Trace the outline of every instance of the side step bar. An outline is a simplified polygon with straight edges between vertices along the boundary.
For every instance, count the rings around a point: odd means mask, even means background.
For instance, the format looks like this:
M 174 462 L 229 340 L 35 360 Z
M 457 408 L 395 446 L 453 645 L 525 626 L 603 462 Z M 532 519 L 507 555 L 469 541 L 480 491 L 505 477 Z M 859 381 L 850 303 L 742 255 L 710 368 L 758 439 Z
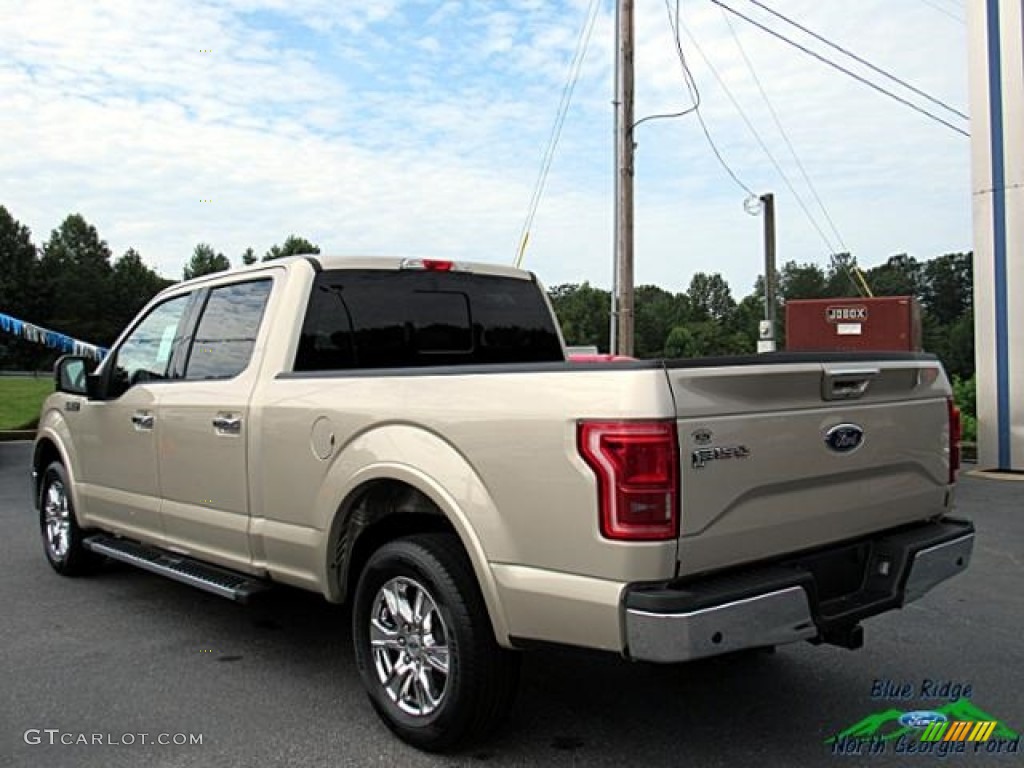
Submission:
M 84 539 L 83 546 L 91 551 L 105 556 L 233 600 L 244 603 L 253 595 L 268 590 L 271 586 L 269 582 L 205 563 L 155 547 L 99 533 Z

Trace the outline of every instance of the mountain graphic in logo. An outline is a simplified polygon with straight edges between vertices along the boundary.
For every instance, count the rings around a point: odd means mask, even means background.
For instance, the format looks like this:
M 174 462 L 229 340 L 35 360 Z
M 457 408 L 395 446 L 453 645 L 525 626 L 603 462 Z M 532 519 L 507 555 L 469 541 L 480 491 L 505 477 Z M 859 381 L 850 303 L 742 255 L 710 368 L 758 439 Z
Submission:
M 949 721 L 995 721 L 996 719 L 973 704 L 969 699 L 961 698 L 956 701 L 926 711 L 920 710 L 910 713 L 897 709 L 890 709 L 870 715 L 834 736 L 826 740 L 826 745 L 847 739 L 892 741 L 904 736 L 911 736 L 921 733 L 923 727 L 932 721 L 944 718 Z M 1016 739 L 1018 734 L 1000 722 L 992 734 L 992 738 L 1005 739 Z M 902 725 L 901 721 L 906 722 L 920 723 L 916 725 Z M 915 718 L 906 718 L 906 714 L 915 714 Z

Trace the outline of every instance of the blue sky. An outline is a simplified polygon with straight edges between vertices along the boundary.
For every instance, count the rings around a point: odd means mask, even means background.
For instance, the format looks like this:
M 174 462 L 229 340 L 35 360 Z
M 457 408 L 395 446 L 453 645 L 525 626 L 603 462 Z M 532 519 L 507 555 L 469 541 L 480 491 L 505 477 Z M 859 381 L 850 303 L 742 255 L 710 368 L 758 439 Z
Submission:
M 260 253 L 295 232 L 333 253 L 431 256 L 511 262 L 588 0 L 386 0 L 370 3 L 341 0 L 167 0 L 78 3 L 0 0 L 0 94 L 0 202 L 31 229 L 39 245 L 69 212 L 79 212 L 97 227 L 116 255 L 133 246 L 161 273 L 177 278 L 195 243 L 209 242 L 237 263 L 246 246 Z M 915 114 L 737 20 L 736 32 L 845 243 L 866 267 L 902 251 L 922 259 L 971 247 L 969 140 Z M 697 271 L 722 272 L 738 298 L 748 293 L 760 268 L 761 220 L 743 212 L 743 193 L 718 165 L 694 117 L 642 124 L 637 131 L 637 281 L 682 290 Z M 549 285 L 586 280 L 607 287 L 611 276 L 613 2 L 604 0 L 524 263 Z M 681 39 L 702 94 L 702 113 L 719 148 L 741 180 L 754 191 L 777 193 L 780 260 L 825 263 L 837 239 L 818 212 L 744 62 L 723 13 L 708 0 L 681 0 L 684 23 L 726 82 L 832 241 L 826 245 L 807 219 L 687 36 Z M 959 1 L 766 0 L 772 6 L 966 112 L 967 33 Z M 687 101 L 663 0 L 637 0 L 637 115 L 680 109 Z M 785 29 L 746 0 L 729 0 L 734 6 Z

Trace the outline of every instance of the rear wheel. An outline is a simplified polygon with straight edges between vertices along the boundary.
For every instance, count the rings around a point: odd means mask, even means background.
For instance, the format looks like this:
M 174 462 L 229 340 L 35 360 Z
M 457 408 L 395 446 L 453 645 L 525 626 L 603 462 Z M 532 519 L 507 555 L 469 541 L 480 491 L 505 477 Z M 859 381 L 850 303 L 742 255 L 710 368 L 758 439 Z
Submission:
M 371 556 L 357 585 L 353 615 L 353 635 L 358 668 L 373 707 L 392 731 L 410 745 L 430 751 L 448 750 L 486 735 L 500 723 L 512 704 L 518 679 L 519 655 L 497 645 L 471 566 L 457 538 L 449 534 L 422 534 L 386 543 Z
M 76 520 L 66 472 L 61 462 L 53 462 L 45 469 L 40 489 L 39 509 L 41 534 L 47 558 L 54 570 L 65 576 L 80 576 L 94 572 L 102 561 L 101 557 L 83 547 L 84 535 Z

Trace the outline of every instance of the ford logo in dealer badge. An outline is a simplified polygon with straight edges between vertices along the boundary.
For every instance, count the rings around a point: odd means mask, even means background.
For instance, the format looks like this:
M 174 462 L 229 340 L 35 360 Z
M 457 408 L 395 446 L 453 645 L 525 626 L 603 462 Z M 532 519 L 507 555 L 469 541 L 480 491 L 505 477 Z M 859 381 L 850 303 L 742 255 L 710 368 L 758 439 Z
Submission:
M 828 430 L 825 436 L 825 443 L 832 450 L 838 453 L 852 453 L 864 443 L 864 431 L 860 426 L 849 423 L 843 423 L 835 426 Z
M 948 718 L 945 714 L 935 711 L 911 711 L 905 713 L 899 717 L 899 723 L 904 726 L 915 728 L 924 728 L 934 722 L 946 722 Z

